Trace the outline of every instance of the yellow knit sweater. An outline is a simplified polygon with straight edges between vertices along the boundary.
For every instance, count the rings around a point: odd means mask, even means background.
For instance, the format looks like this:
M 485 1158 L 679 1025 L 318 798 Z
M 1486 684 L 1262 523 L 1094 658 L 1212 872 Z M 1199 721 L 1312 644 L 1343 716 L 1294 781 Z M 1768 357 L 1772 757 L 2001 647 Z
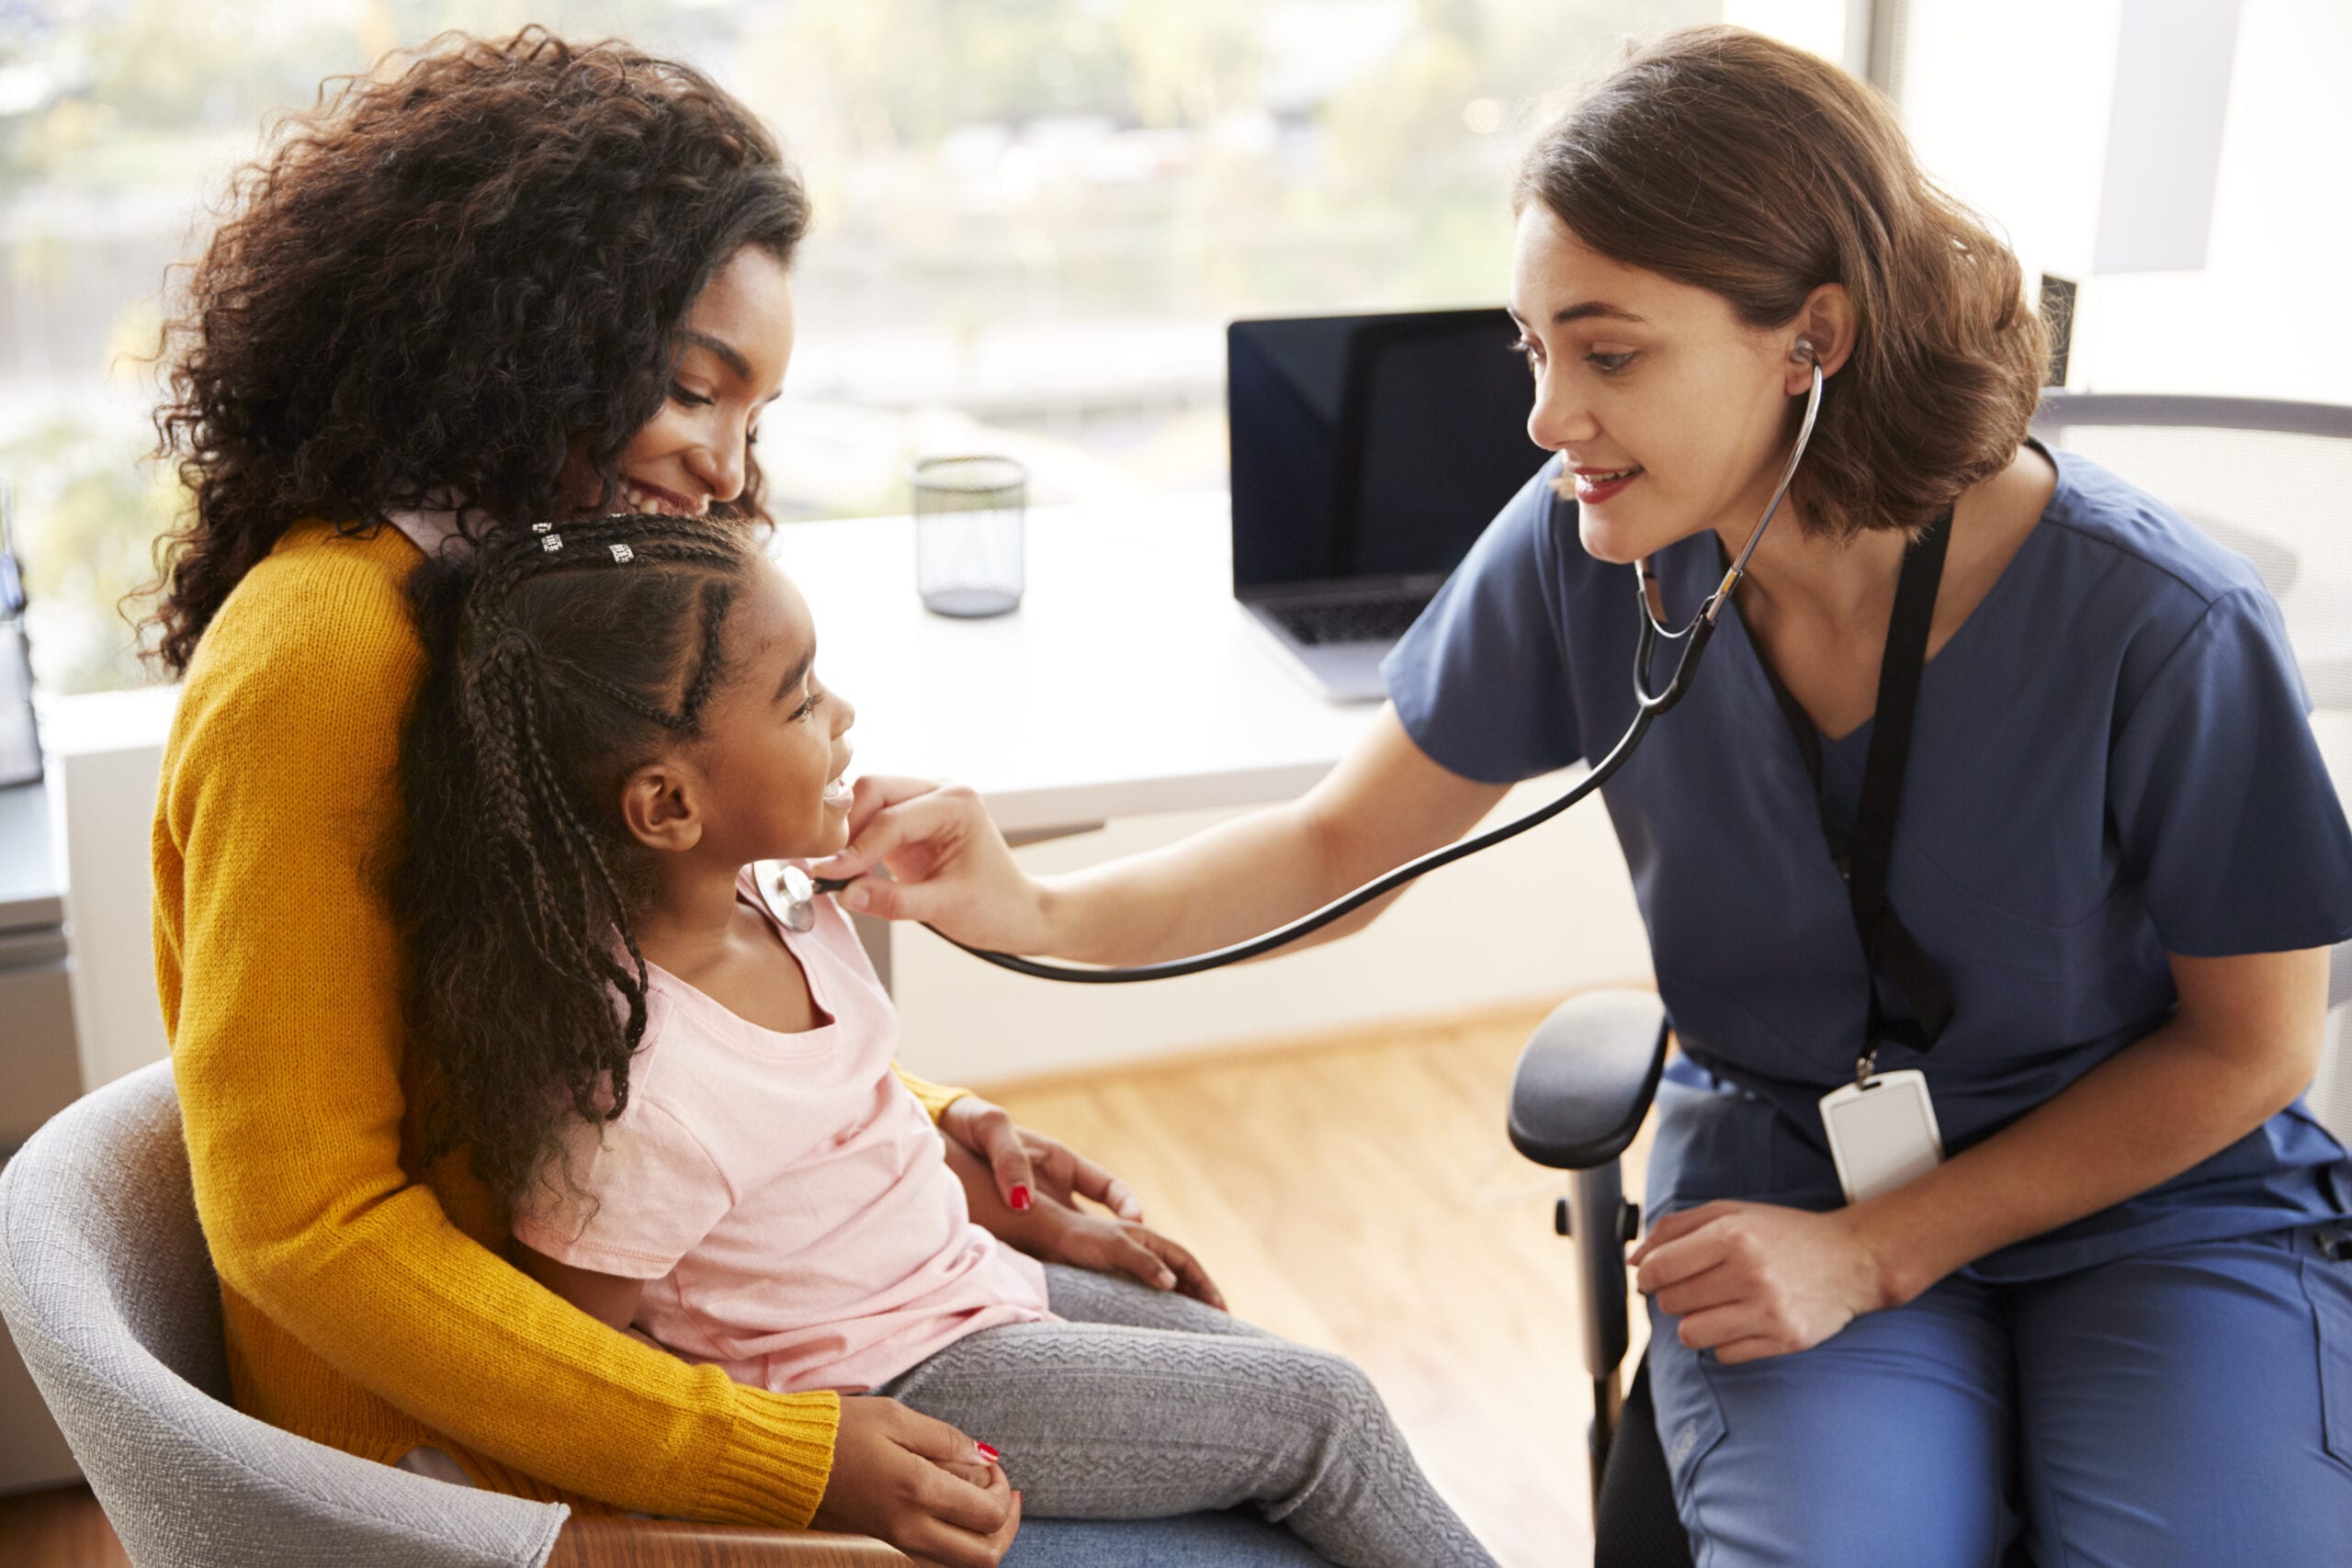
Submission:
M 230 1370 L 239 1408 L 283 1428 L 382 1462 L 426 1443 L 452 1452 L 483 1485 L 523 1495 L 717 1521 L 804 1527 L 829 1479 L 839 1408 L 833 1394 L 775 1395 L 673 1359 L 594 1321 L 503 1261 L 503 1217 L 458 1155 L 423 1169 L 401 1030 L 401 964 L 378 881 L 401 820 L 395 773 L 400 730 L 424 664 L 402 592 L 419 554 L 396 530 L 352 539 L 311 522 L 296 526 L 230 595 L 190 667 L 164 756 L 153 843 L 156 966 L 200 1217 L 221 1282 Z M 935 1117 L 956 1093 L 909 1079 Z

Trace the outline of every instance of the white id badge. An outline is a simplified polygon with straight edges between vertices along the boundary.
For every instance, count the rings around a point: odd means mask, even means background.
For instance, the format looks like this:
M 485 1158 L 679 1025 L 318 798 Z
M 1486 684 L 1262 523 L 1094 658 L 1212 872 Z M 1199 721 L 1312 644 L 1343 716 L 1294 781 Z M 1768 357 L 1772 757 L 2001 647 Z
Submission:
M 1849 1083 L 1821 1099 L 1820 1110 L 1841 1184 L 1849 1202 L 1858 1202 L 1903 1185 L 1939 1165 L 1944 1157 L 1940 1136 L 1924 1074 L 1915 1068 L 1880 1073 L 1860 1083 Z

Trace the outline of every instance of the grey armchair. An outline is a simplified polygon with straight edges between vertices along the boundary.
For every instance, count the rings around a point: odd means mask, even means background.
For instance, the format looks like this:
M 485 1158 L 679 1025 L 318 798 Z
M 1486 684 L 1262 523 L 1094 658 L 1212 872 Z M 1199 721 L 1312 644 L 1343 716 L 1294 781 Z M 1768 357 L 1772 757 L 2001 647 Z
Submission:
M 0 1313 L 131 1560 L 136 1565 L 379 1568 L 645 1568 L 669 1563 L 711 1568 L 837 1568 L 909 1561 L 885 1544 L 862 1538 L 633 1519 L 572 1518 L 568 1509 L 460 1487 L 353 1457 L 266 1426 L 230 1407 L 216 1277 L 196 1216 L 170 1065 L 161 1062 L 85 1097 L 40 1131 L 0 1173 Z M 1247 1565 L 1311 1568 L 1324 1561 L 1288 1535 L 1250 1517 L 1206 1515 L 1133 1524 L 1047 1520 L 1024 1525 L 1005 1568 Z

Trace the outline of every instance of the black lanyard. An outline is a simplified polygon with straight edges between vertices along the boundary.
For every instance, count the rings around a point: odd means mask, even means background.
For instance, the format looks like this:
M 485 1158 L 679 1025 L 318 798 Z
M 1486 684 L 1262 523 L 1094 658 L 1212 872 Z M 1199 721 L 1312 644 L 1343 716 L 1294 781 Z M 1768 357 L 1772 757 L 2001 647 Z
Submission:
M 1845 881 L 1870 977 L 1867 1035 L 1857 1077 L 1866 1076 L 1883 1040 L 1924 1053 L 1934 1045 L 1951 1018 L 1954 1004 L 1949 981 L 1904 926 L 1887 899 L 1885 885 L 1934 607 L 1949 545 L 1951 513 L 1947 509 L 1905 552 L 1883 657 L 1876 706 L 1851 839 L 1830 817 L 1824 794 L 1820 736 L 1810 716 L 1785 687 L 1760 647 L 1750 639 L 1814 784 L 1820 822 L 1832 857 Z M 1917 1019 L 1888 1021 L 1883 1018 L 1876 981 L 1882 965 L 1908 1000 Z

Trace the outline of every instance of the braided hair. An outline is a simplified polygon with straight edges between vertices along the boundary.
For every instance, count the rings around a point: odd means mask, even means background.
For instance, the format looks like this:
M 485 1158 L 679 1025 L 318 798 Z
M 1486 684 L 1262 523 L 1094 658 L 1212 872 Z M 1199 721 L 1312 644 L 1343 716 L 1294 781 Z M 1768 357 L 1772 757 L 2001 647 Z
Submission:
M 646 1027 L 646 966 L 630 925 L 650 890 L 653 854 L 623 827 L 616 809 L 623 781 L 670 746 L 697 738 L 707 700 L 730 676 L 723 639 L 729 604 L 759 558 L 757 538 L 739 522 L 637 515 L 488 530 L 472 550 L 440 552 L 415 570 L 408 589 L 430 666 L 404 728 L 399 771 L 406 833 L 390 880 L 390 903 L 411 962 L 405 1003 L 410 1034 L 433 1078 L 424 1158 L 468 1147 L 475 1174 L 509 1203 L 519 1198 L 573 1119 L 606 1122 L 627 1106 L 630 1062 Z

